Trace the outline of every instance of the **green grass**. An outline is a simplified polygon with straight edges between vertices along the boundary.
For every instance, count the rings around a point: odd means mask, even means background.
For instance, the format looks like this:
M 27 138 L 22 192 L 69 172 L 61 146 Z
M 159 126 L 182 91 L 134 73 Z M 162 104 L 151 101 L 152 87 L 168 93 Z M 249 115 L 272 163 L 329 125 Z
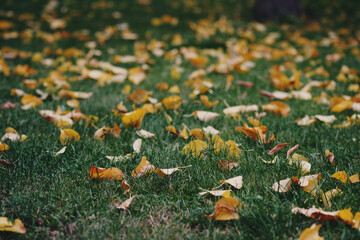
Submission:
M 240 165 L 229 172 L 222 172 L 217 167 L 217 162 L 227 158 L 225 153 L 215 154 L 210 150 L 205 151 L 204 159 L 183 155 L 180 150 L 191 140 L 185 140 L 171 134 L 166 130 L 167 123 L 163 112 L 145 115 L 141 128 L 157 134 L 154 139 L 143 139 L 142 152 L 123 162 L 113 163 L 106 159 L 105 155 L 122 155 L 132 152 L 132 145 L 137 137 L 135 130 L 121 125 L 121 117 L 113 116 L 112 109 L 122 100 L 130 111 L 133 104 L 121 93 L 124 86 L 130 82 L 99 87 L 93 79 L 70 83 L 73 90 L 94 92 L 93 97 L 81 101 L 80 109 L 84 114 L 99 116 L 98 127 L 119 123 L 122 132 L 119 138 L 107 138 L 103 143 L 93 139 L 95 128 L 85 126 L 85 121 L 76 122 L 73 127 L 81 136 L 81 141 L 69 144 L 65 153 L 54 159 L 54 154 L 63 147 L 59 140 L 60 131 L 56 126 L 42 118 L 36 111 L 40 109 L 56 109 L 59 104 L 63 110 L 71 110 L 62 99 L 46 99 L 44 104 L 34 109 L 20 110 L 20 98 L 10 95 L 11 89 L 18 88 L 34 94 L 33 90 L 26 89 L 22 83 L 23 77 L 12 74 L 8 77 L 0 72 L 0 104 L 10 100 L 19 103 L 16 109 L 0 110 L 0 136 L 9 125 L 29 138 L 22 143 L 6 141 L 10 149 L 0 154 L 0 158 L 12 162 L 17 161 L 14 166 L 0 165 L 0 216 L 5 216 L 12 220 L 20 218 L 27 229 L 27 234 L 0 232 L 0 238 L 5 239 L 143 239 L 297 239 L 303 230 L 318 222 L 313 219 L 291 214 L 291 207 L 296 206 L 309 208 L 313 205 L 324 208 L 322 201 L 296 187 L 286 193 L 280 194 L 271 189 L 272 184 L 279 180 L 298 175 L 297 167 L 288 165 L 285 159 L 286 148 L 278 153 L 280 161 L 273 165 L 263 164 L 259 157 L 271 160 L 266 152 L 279 143 L 301 144 L 296 153 L 306 156 L 312 165 L 311 174 L 322 172 L 321 187 L 324 191 L 339 187 L 344 193 L 332 199 L 332 211 L 352 207 L 353 213 L 360 211 L 360 183 L 344 184 L 330 177 L 333 173 L 343 170 L 350 175 L 360 173 L 360 151 L 359 124 L 343 129 L 336 129 L 319 122 L 312 126 L 306 127 L 297 126 L 295 120 L 305 116 L 319 114 L 328 115 L 333 114 L 328 105 L 319 105 L 313 100 L 307 101 L 292 99 L 285 102 L 291 107 L 290 115 L 285 118 L 268 113 L 261 121 L 276 137 L 275 143 L 261 144 L 236 131 L 235 127 L 243 124 L 252 113 L 241 115 L 241 119 L 237 120 L 223 115 L 207 123 L 183 116 L 197 110 L 206 110 L 221 113 L 225 107 L 224 100 L 231 105 L 250 104 L 262 105 L 270 102 L 267 98 L 259 94 L 259 90 L 276 91 L 268 76 L 270 67 L 294 59 L 285 57 L 278 60 L 256 60 L 256 66 L 248 73 L 231 72 L 235 79 L 255 82 L 252 89 L 234 85 L 227 93 L 225 89 L 226 75 L 211 73 L 207 75 L 214 82 L 214 94 L 208 94 L 211 101 L 219 100 L 219 104 L 210 109 L 190 98 L 191 89 L 183 84 L 191 72 L 197 69 L 184 59 L 181 65 L 184 69 L 180 79 L 171 79 L 170 68 L 175 62 L 151 55 L 154 61 L 145 81 L 131 89 L 140 88 L 153 92 L 153 97 L 159 100 L 171 95 L 153 88 L 157 82 L 167 82 L 171 86 L 177 84 L 181 87 L 181 98 L 186 101 L 177 112 L 170 110 L 166 111 L 173 119 L 172 125 L 179 129 L 184 122 L 190 129 L 211 125 L 221 131 L 221 139 L 238 142 L 243 153 L 240 159 Z M 96 40 L 95 33 L 118 23 L 127 22 L 131 30 L 139 34 L 139 40 L 149 43 L 151 39 L 146 37 L 146 32 L 151 32 L 151 37 L 167 43 L 166 51 L 173 49 L 165 35 L 181 33 L 185 46 L 194 46 L 199 49 L 214 48 L 226 48 L 226 42 L 231 36 L 240 39 L 238 35 L 218 33 L 205 41 L 197 41 L 194 32 L 188 27 L 188 23 L 212 16 L 214 21 L 223 15 L 227 15 L 235 29 L 248 27 L 249 20 L 248 7 L 251 1 L 242 4 L 229 0 L 221 5 L 216 1 L 197 1 L 194 6 L 186 7 L 191 1 L 180 2 L 178 8 L 170 1 L 155 1 L 149 6 L 140 5 L 133 1 L 114 2 L 113 8 L 93 9 L 88 1 L 61 1 L 56 11 L 59 17 L 66 17 L 68 21 L 65 31 L 90 30 L 90 40 Z M 213 212 L 218 197 L 199 196 L 200 188 L 211 189 L 219 185 L 219 180 L 243 175 L 244 187 L 239 190 L 232 188 L 232 194 L 243 203 L 238 220 L 219 222 L 204 217 Z M 39 72 L 27 78 L 35 79 L 44 78 L 55 68 L 31 62 L 31 55 L 48 47 L 53 50 L 75 47 L 87 52 L 83 41 L 72 39 L 61 39 L 49 45 L 36 37 L 26 44 L 20 39 L 0 40 L 0 46 L 30 52 L 30 58 L 4 59 L 11 68 L 19 64 L 28 64 Z M 330 74 L 328 78 L 315 76 L 312 80 L 334 80 L 343 64 L 359 71 L 360 63 L 351 52 L 356 46 L 346 50 L 329 47 L 318 47 L 321 63 Z M 127 200 L 129 194 L 123 194 L 120 181 L 104 180 L 90 180 L 88 171 L 90 166 L 107 167 L 119 167 L 127 176 L 127 180 L 131 187 L 131 194 L 136 196 L 128 211 L 117 210 L 112 203 Z M 130 172 L 139 164 L 142 156 L 146 156 L 150 163 L 159 168 L 168 168 L 191 165 L 191 167 L 161 179 L 156 173 L 133 179 Z M 111 62 L 113 57 L 107 50 L 112 47 L 117 55 L 133 55 L 134 41 L 123 40 L 118 33 L 98 47 L 102 52 L 99 60 Z M 17 16 L 22 13 L 33 13 L 45 32 L 54 32 L 40 17 L 45 1 L 38 0 L 20 4 L 15 1 L 6 1 L 4 11 L 13 11 Z M 343 222 L 323 222 L 320 235 L 327 239 L 359 239 L 360 233 Z M 322 31 L 313 33 L 305 31 L 304 36 L 318 41 L 327 36 L 327 30 L 336 31 L 341 28 L 349 29 L 351 37 L 355 37 L 356 25 L 353 18 L 336 24 L 322 19 Z M 256 45 L 270 32 L 281 32 L 278 42 L 288 39 L 281 23 L 269 23 L 265 33 L 256 33 Z M 334 92 L 321 89 L 312 89 L 312 96 L 319 96 L 321 91 L 325 91 L 331 96 L 356 95 L 346 90 L 350 83 L 338 82 Z M 152 26 L 150 19 L 167 14 L 179 18 L 179 25 Z M 16 24 L 15 30 L 20 32 L 27 28 L 26 22 L 1 12 L 0 20 L 8 20 Z M 344 58 L 330 65 L 325 64 L 325 56 L 338 51 L 344 52 Z M 325 148 L 333 152 L 338 166 L 330 165 L 324 154 Z M 353 114 L 352 109 L 336 114 L 339 123 Z M 293 31 L 306 28 L 306 24 L 299 21 L 290 24 Z M 304 71 L 314 58 L 296 64 L 298 69 Z M 114 10 L 121 12 L 122 16 L 118 21 L 110 16 Z M 320 9 L 325 15 L 341 11 L 335 7 L 327 11 Z M 122 67 L 129 68 L 140 64 L 117 64 Z M 291 45 L 302 51 L 302 46 L 290 41 Z M 317 9 L 313 5 L 305 1 L 306 8 Z M 63 73 L 67 77 L 77 75 L 73 73 Z M 339 35 L 345 42 L 348 36 Z M 302 76 L 302 83 L 310 81 Z M 272 48 L 281 48 L 275 43 Z M 55 55 L 46 56 L 56 59 Z

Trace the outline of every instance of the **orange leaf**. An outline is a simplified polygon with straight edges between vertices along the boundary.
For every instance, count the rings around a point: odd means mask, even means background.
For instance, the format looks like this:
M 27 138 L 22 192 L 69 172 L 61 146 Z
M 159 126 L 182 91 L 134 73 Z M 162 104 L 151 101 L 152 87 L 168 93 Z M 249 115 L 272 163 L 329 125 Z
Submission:
M 143 176 L 148 173 L 150 174 L 155 171 L 155 167 L 148 162 L 146 157 L 144 155 L 140 163 L 135 170 L 132 171 L 132 176 L 135 177 L 139 177 Z
M 242 203 L 235 198 L 231 197 L 223 197 L 216 203 L 215 208 L 215 212 L 207 217 L 214 219 L 218 221 L 223 221 L 230 220 L 239 219 L 238 210 L 242 205 Z
M 262 105 L 263 110 L 272 112 L 277 115 L 281 115 L 285 117 L 287 117 L 289 115 L 290 111 L 290 107 L 286 104 L 282 102 L 278 101 L 273 101 L 268 104 L 264 105 Z
M 60 129 L 61 132 L 60 137 L 60 141 L 62 144 L 66 144 L 70 142 L 70 141 L 74 141 L 76 142 L 80 140 L 80 136 L 75 130 L 71 129 Z
M 93 166 L 92 166 L 89 168 L 90 178 L 94 179 L 98 178 L 99 179 L 107 179 L 112 180 L 110 179 L 117 180 L 122 180 L 125 176 L 121 170 L 117 168 L 114 167 L 105 169 L 106 168 L 100 168 Z
M 122 116 L 122 124 L 127 127 L 133 127 L 138 128 L 141 126 L 142 120 L 145 115 L 145 112 L 141 109 L 137 109 L 137 110 L 127 113 L 126 114 Z
M 7 231 L 19 233 L 26 233 L 26 229 L 23 224 L 21 220 L 19 219 L 15 219 L 14 223 L 11 223 L 8 219 L 7 217 L 0 217 L 0 231 Z

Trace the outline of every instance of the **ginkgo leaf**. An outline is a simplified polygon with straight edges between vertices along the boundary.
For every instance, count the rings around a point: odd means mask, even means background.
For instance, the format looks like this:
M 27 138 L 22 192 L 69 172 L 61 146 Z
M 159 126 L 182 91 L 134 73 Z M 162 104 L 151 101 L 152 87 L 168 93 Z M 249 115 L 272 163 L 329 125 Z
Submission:
M 146 175 L 148 173 L 150 174 L 155 171 L 155 167 L 148 162 L 146 157 L 144 156 L 143 156 L 141 161 L 135 170 L 132 171 L 132 176 L 135 177 L 140 177 Z
M 8 219 L 7 217 L 0 217 L 0 231 L 6 231 L 18 233 L 26 233 L 26 229 L 23 224 L 21 220 L 19 219 L 15 219 L 14 223 L 11 223 Z
M 80 136 L 75 130 L 71 129 L 60 129 L 61 132 L 60 137 L 60 141 L 62 144 L 66 144 L 72 142 L 70 141 L 74 141 L 76 142 L 80 140 Z
M 337 118 L 333 115 L 315 115 L 315 119 L 316 118 L 321 121 L 325 123 L 326 124 L 330 124 L 334 122 Z
M 67 147 L 66 146 L 64 147 L 57 152 L 56 152 L 54 156 L 55 158 L 59 155 L 64 153 Z
M 267 153 L 269 154 L 267 155 L 272 155 L 279 151 L 283 148 L 289 144 L 290 143 L 282 143 L 277 145 Z
M 310 228 L 306 228 L 301 234 L 298 240 L 323 240 L 324 238 L 319 235 L 319 229 L 320 229 L 322 225 L 313 224 Z
M 238 210 L 242 205 L 242 203 L 235 198 L 231 197 L 223 197 L 217 202 L 215 206 L 215 210 L 213 214 L 206 216 L 212 219 L 214 219 L 218 221 L 223 221 L 230 220 L 239 219 Z
M 142 120 L 145 115 L 145 114 L 144 110 L 140 109 L 137 109 L 137 110 L 127 113 L 122 116 L 122 124 L 127 127 L 131 127 L 138 128 L 141 126 Z
M 219 116 L 221 115 L 219 114 L 214 112 L 202 111 L 196 111 L 192 113 L 192 115 L 197 117 L 200 120 L 206 122 L 214 119 Z
M 238 162 L 232 161 L 222 160 L 218 162 L 218 165 L 219 169 L 228 171 L 230 172 L 232 168 L 238 166 L 239 164 Z
M 242 181 L 243 177 L 242 176 L 239 176 L 225 180 L 220 180 L 220 183 L 222 183 L 220 186 L 226 183 L 229 184 L 234 187 L 238 189 L 241 189 L 243 184 L 243 179 Z
M 334 161 L 333 161 L 335 157 L 334 154 L 327 149 L 325 151 L 325 155 L 326 157 L 332 165 L 334 165 Z
M 119 169 L 114 167 L 110 168 L 100 168 L 93 166 L 92 165 L 89 169 L 90 178 L 95 179 L 105 179 L 122 180 L 125 176 L 123 172 Z
M 142 139 L 136 139 L 133 144 L 133 149 L 135 153 L 140 153 L 141 149 L 142 141 Z
M 116 208 L 126 210 L 128 209 L 136 195 L 133 196 L 121 203 L 115 203 Z
M 157 172 L 160 177 L 164 177 L 166 175 L 170 175 L 177 171 L 181 171 L 181 169 L 190 167 L 193 165 L 189 165 L 189 166 L 180 167 L 165 169 L 159 169 L 161 168 L 156 169 L 156 174 Z
M 345 171 L 341 171 L 337 172 L 330 176 L 344 183 L 347 183 L 348 179 L 348 176 Z
M 201 140 L 194 140 L 189 143 L 189 144 L 184 147 L 183 146 L 182 152 L 185 154 L 192 154 L 193 157 L 198 157 L 202 158 L 202 151 L 206 149 L 208 147 L 206 142 L 205 142 Z
M 163 99 L 161 102 L 163 105 L 167 110 L 172 109 L 178 109 L 180 106 L 182 102 L 182 100 L 180 96 L 176 95 L 172 96 L 171 96 Z
M 139 137 L 146 138 L 154 138 L 155 136 L 156 135 L 152 133 L 142 129 L 138 131 L 136 131 L 136 133 Z
M 268 104 L 264 105 L 262 105 L 262 108 L 263 110 L 271 112 L 277 115 L 281 115 L 285 117 L 286 117 L 289 115 L 290 111 L 290 107 L 286 104 L 282 102 L 278 101 L 273 101 Z
M 200 192 L 199 195 L 201 195 L 201 196 L 209 193 L 210 194 L 214 196 L 217 196 L 230 197 L 230 194 L 232 190 L 207 190 L 203 189 L 202 188 L 203 192 Z

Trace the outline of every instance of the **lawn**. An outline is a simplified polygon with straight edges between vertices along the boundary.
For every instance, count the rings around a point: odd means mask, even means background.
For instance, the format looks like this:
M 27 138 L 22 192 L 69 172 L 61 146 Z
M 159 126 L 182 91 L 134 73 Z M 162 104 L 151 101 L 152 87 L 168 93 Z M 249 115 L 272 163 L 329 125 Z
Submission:
M 306 15 L 299 19 L 258 23 L 251 18 L 252 1 L 192 1 L 149 0 L 125 1 L 57 1 L 33 0 L 22 2 L 6 0 L 0 10 L 0 175 L 0 216 L 10 220 L 21 219 L 24 234 L 7 231 L 0 217 L 0 239 L 298 239 L 304 230 L 315 224 L 324 239 L 360 239 L 360 181 L 360 89 L 359 85 L 360 53 L 357 2 L 335 3 L 303 1 Z M 305 214 L 294 213 L 294 207 L 308 209 L 314 206 L 325 211 Z M 198 194 L 205 190 L 228 190 L 222 195 Z M 219 182 L 241 176 L 239 185 Z M 268 152 L 282 142 L 287 144 L 273 154 Z M 138 134 L 141 129 L 155 135 L 151 137 Z M 132 197 L 131 204 L 122 208 L 121 204 Z M 138 166 L 145 156 L 148 162 L 143 166 Z M 298 144 L 297 150 L 287 151 Z

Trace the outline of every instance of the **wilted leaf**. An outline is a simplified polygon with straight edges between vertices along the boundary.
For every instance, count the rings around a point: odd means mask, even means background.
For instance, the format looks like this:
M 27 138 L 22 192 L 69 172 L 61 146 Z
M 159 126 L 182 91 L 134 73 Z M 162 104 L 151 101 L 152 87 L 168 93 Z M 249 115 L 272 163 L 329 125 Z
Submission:
M 221 132 L 211 126 L 206 126 L 208 127 L 204 127 L 203 130 L 206 134 L 217 135 Z
M 115 203 L 116 208 L 126 210 L 128 209 L 136 195 L 133 196 L 126 200 L 122 203 Z
M 15 219 L 14 223 L 11 223 L 8 219 L 7 217 L 0 217 L 0 231 L 6 231 L 18 233 L 26 233 L 26 229 L 23 224 L 21 220 L 19 219 Z
M 186 126 L 184 126 L 182 131 L 178 130 L 173 126 L 168 126 L 166 129 L 170 132 L 174 134 L 179 136 L 180 137 L 185 138 L 183 139 L 188 139 L 189 136 L 188 135 Z
M 334 155 L 334 154 L 327 149 L 325 151 L 325 155 L 331 164 L 334 165 L 334 162 L 333 161 L 335 156 Z
M 283 148 L 289 144 L 290 143 L 283 143 L 281 144 L 276 145 L 273 149 L 271 149 L 268 153 L 268 155 L 272 155 L 279 151 Z
M 213 102 L 210 102 L 208 96 L 204 95 L 202 95 L 201 94 L 200 99 L 205 106 L 209 108 L 213 107 L 213 106 L 218 104 L 220 102 L 217 100 Z
M 257 105 L 241 105 L 237 106 L 229 107 L 223 110 L 223 113 L 226 115 L 232 115 L 240 113 L 257 112 L 259 109 Z
M 275 139 L 274 138 L 274 133 L 267 141 L 266 139 L 267 127 L 265 126 L 254 127 L 250 128 L 245 122 L 243 125 L 243 127 L 238 127 L 238 126 L 235 128 L 236 130 L 245 134 L 256 141 L 257 140 L 262 143 L 268 143 Z
M 142 120 L 145 115 L 145 112 L 141 109 L 137 109 L 137 110 L 127 113 L 122 116 L 122 124 L 127 127 L 133 127 L 138 128 L 141 126 Z
M 136 133 L 139 137 L 146 138 L 154 138 L 155 136 L 156 135 L 152 133 L 142 129 L 138 131 L 136 131 Z
M 262 105 L 262 109 L 266 111 L 272 112 L 277 115 L 281 115 L 285 117 L 286 117 L 289 115 L 290 111 L 290 107 L 286 104 L 282 102 L 278 101 L 273 101 L 268 104 L 264 105 Z
M 163 99 L 161 102 L 163 105 L 167 110 L 172 109 L 178 109 L 180 106 L 182 102 L 182 101 L 181 97 L 180 97 L 176 95 L 172 96 L 171 96 Z
M 95 179 L 105 179 L 122 180 L 125 176 L 121 170 L 119 169 L 114 167 L 105 169 L 106 168 L 100 168 L 93 166 L 92 166 L 89 168 L 90 178 Z
M 148 162 L 146 157 L 144 156 L 141 161 L 140 163 L 135 170 L 132 171 L 132 176 L 135 177 L 140 177 L 146 175 L 148 173 L 150 174 L 155 171 L 155 167 Z
M 313 224 L 310 228 L 306 228 L 301 234 L 298 240 L 323 240 L 324 238 L 319 236 L 319 229 L 320 229 L 322 225 L 321 224 L 319 225 Z
M 124 194 L 130 191 L 130 186 L 127 182 L 126 180 L 123 180 L 121 184 L 122 187 L 124 191 Z
M 235 198 L 231 197 L 223 197 L 216 203 L 215 208 L 215 212 L 207 217 L 214 219 L 218 221 L 223 221 L 230 220 L 239 219 L 238 210 L 242 205 L 242 203 Z
M 240 176 L 239 176 L 225 180 L 220 180 L 220 183 L 222 183 L 220 186 L 226 183 L 229 184 L 234 187 L 238 189 L 241 189 L 242 187 L 243 182 L 242 179 L 244 177 Z
M 57 156 L 64 153 L 67 147 L 66 146 L 62 148 L 62 149 L 55 153 L 54 157 L 56 158 Z
M 203 191 L 204 192 L 200 192 L 199 195 L 204 195 L 208 193 L 214 196 L 217 196 L 230 197 L 231 190 L 206 190 L 202 189 Z
M 232 161 L 222 160 L 218 162 L 218 166 L 221 170 L 225 170 L 230 172 L 232 168 L 238 166 L 239 164 L 238 162 Z
M 202 158 L 202 151 L 206 149 L 207 147 L 207 143 L 201 140 L 194 140 L 192 141 L 182 149 L 182 152 L 185 154 L 192 154 L 193 157 L 198 157 Z
M 71 142 L 71 141 L 75 141 L 76 142 L 80 140 L 80 136 L 75 130 L 71 129 L 60 129 L 61 132 L 60 137 L 60 142 L 63 144 L 67 144 Z
M 21 103 L 24 105 L 21 108 L 25 110 L 36 107 L 43 104 L 42 99 L 31 94 L 25 94 L 21 99 Z
M 197 117 L 200 120 L 206 122 L 212 120 L 217 117 L 221 115 L 219 114 L 214 112 L 202 111 L 196 111 L 192 113 L 192 115 Z
M 299 148 L 299 144 L 296 145 L 288 150 L 287 153 L 287 157 L 285 158 L 289 158 L 289 157 L 291 154 L 292 153 Z

